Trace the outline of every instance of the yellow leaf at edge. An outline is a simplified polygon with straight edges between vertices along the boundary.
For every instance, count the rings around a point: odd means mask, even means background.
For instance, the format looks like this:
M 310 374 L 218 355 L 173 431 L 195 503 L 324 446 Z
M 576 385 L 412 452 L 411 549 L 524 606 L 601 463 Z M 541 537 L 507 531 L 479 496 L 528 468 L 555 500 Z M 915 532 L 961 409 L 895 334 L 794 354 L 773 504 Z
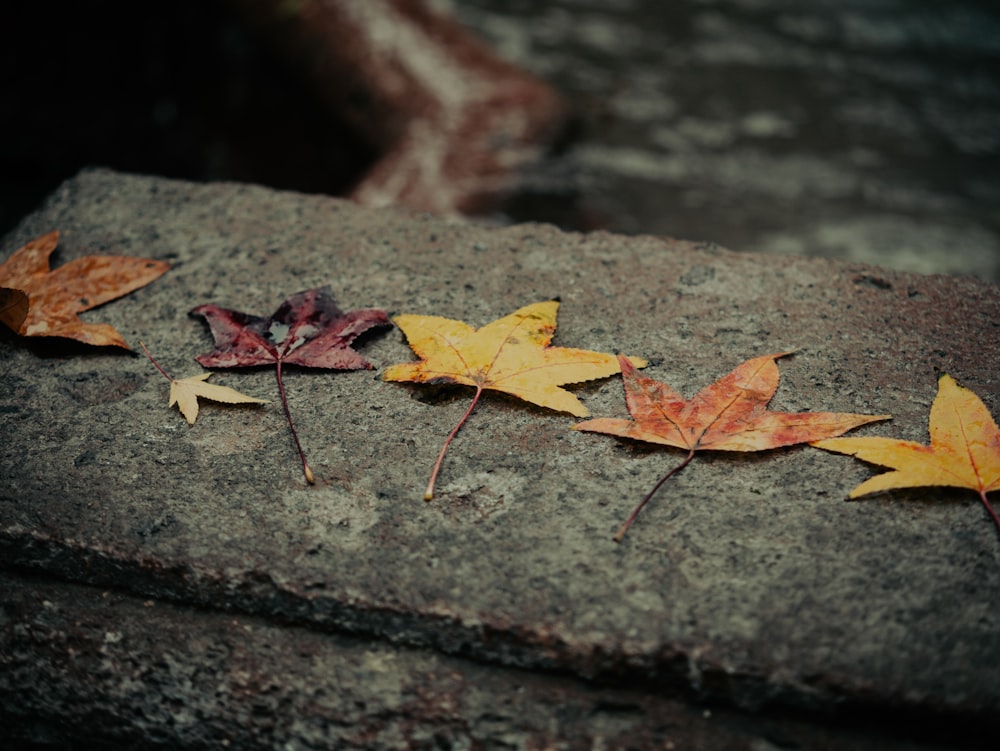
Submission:
M 852 455 L 861 460 L 890 468 L 894 471 L 872 477 L 851 491 L 850 497 L 854 498 L 883 490 L 931 486 L 961 487 L 975 490 L 982 495 L 1000 488 L 1000 431 L 985 405 L 975 393 L 957 384 L 951 376 L 944 375 L 939 379 L 938 393 L 932 405 L 929 418 L 930 446 L 908 441 L 872 437 L 827 439 L 810 444 L 825 450 Z

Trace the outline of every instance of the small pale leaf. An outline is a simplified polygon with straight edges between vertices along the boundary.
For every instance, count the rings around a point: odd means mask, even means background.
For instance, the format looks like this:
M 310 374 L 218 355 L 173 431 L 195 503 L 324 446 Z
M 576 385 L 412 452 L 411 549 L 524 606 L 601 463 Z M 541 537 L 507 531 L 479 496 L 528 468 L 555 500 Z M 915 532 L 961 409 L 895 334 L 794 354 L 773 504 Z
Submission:
M 218 402 L 231 404 L 242 403 L 266 403 L 266 401 L 246 395 L 231 388 L 205 382 L 213 374 L 205 373 L 187 378 L 171 380 L 169 407 L 176 404 L 189 423 L 194 424 L 199 413 L 198 397 Z

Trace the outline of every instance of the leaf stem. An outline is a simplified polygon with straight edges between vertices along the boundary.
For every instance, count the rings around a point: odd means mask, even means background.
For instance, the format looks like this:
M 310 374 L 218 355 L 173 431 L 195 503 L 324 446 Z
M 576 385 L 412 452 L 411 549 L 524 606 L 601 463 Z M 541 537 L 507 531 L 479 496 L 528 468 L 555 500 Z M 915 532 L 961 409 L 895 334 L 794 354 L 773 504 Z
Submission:
M 310 484 L 315 484 L 315 477 L 311 469 L 308 464 L 292 420 L 282 377 L 282 361 L 279 359 L 276 364 L 276 376 L 282 404 L 286 417 L 295 445 L 300 456 L 306 481 Z
M 175 379 L 170 376 L 164 369 L 152 356 L 144 343 L 141 340 L 139 343 L 147 357 L 156 368 L 163 375 L 172 383 Z
M 644 506 L 650 501 L 653 496 L 668 479 L 688 465 L 695 455 L 695 450 L 693 447 L 682 462 L 664 475 L 639 503 L 628 518 L 619 529 L 612 539 L 616 542 L 621 542 L 630 527 Z
M 463 425 L 471 414 L 478 402 L 483 391 L 483 386 L 477 386 L 476 392 L 467 410 L 449 434 L 446 439 L 438 456 L 434 466 L 426 489 L 424 495 L 424 501 L 430 501 L 433 499 L 435 483 L 441 467 L 444 456 L 450 444 Z
M 1000 533 L 1000 517 L 986 498 L 986 491 L 981 489 L 979 492 L 980 498 L 983 504 L 998 530 Z

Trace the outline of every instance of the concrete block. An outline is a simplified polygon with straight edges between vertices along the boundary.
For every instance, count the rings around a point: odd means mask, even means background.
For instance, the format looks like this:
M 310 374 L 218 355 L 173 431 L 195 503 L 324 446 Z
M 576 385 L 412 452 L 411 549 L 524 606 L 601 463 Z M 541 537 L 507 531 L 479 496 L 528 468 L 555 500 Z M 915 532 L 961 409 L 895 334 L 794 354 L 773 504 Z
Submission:
M 667 483 L 620 545 L 609 538 L 639 498 L 684 455 L 570 431 L 574 418 L 490 394 L 459 435 L 446 458 L 434 502 L 420 497 L 441 442 L 465 409 L 470 391 L 383 383 L 376 372 L 285 371 L 291 408 L 318 482 L 304 484 L 270 370 L 219 371 L 213 381 L 272 401 L 261 409 L 206 404 L 194 427 L 167 406 L 167 383 L 144 357 L 17 338 L 0 334 L 0 565 L 163 603 L 257 619 L 262 623 L 412 650 L 605 685 L 640 685 L 653 696 L 712 702 L 744 710 L 834 713 L 843 708 L 995 726 L 1000 710 L 1000 539 L 972 493 L 946 489 L 904 491 L 848 504 L 845 494 L 877 469 L 805 446 L 744 456 L 708 452 Z M 206 325 L 186 311 L 207 301 L 267 316 L 291 293 L 330 283 L 341 305 L 458 318 L 479 326 L 539 299 L 561 299 L 555 344 L 644 356 L 652 361 L 646 372 L 688 396 L 751 356 L 787 350 L 774 409 L 893 413 L 894 420 L 856 431 L 923 441 L 937 374 L 948 371 L 1000 414 L 1000 297 L 996 286 L 972 279 L 909 274 L 823 260 L 734 253 L 711 244 L 662 238 L 569 234 L 541 224 L 492 229 L 402 211 L 361 209 L 345 201 L 234 184 L 193 184 L 94 169 L 67 182 L 2 242 L 4 257 L 31 238 L 56 228 L 63 232 L 55 263 L 89 253 L 121 253 L 169 260 L 174 268 L 150 286 L 83 316 L 115 325 L 134 347 L 141 338 L 175 378 L 202 372 L 192 358 L 213 348 Z M 415 359 L 398 329 L 367 336 L 357 348 L 378 367 Z M 619 378 L 574 388 L 595 416 L 627 416 Z

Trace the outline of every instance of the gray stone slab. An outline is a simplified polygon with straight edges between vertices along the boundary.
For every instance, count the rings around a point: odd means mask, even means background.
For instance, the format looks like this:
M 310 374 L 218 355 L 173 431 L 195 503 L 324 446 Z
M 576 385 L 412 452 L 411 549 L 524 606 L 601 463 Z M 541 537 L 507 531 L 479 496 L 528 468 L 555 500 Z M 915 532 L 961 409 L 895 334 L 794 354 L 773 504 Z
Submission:
M 0 562 L 149 597 L 247 613 L 314 629 L 348 632 L 500 664 L 626 681 L 748 708 L 775 706 L 828 709 L 847 703 L 990 721 L 1000 709 L 1000 541 L 972 493 L 931 488 L 846 504 L 845 493 L 874 471 L 857 461 L 804 447 L 744 456 L 705 454 L 667 484 L 620 546 L 609 538 L 640 496 L 682 456 L 568 430 L 575 420 L 505 398 L 487 398 L 459 435 L 445 462 L 436 500 L 425 504 L 420 495 L 442 440 L 466 407 L 469 392 L 383 383 L 376 373 L 286 372 L 291 408 L 319 482 L 305 486 L 269 370 L 220 371 L 212 380 L 273 401 L 262 409 L 206 406 L 194 427 L 167 406 L 167 383 L 143 357 L 105 351 L 67 352 L 4 335 L 0 342 Z M 56 263 L 87 253 L 127 253 L 171 260 L 175 268 L 151 286 L 84 316 L 114 324 L 132 344 L 143 341 L 178 378 L 201 371 L 191 358 L 212 348 L 207 326 L 185 312 L 206 301 L 267 316 L 291 293 L 329 282 L 344 308 L 381 306 L 392 312 L 443 315 L 481 325 L 532 301 L 562 299 L 556 344 L 642 355 L 653 361 L 647 371 L 688 396 L 750 356 L 790 349 L 774 408 L 893 413 L 893 422 L 857 431 L 923 441 L 938 372 L 950 372 L 1000 414 L 998 287 L 970 279 L 922 276 L 821 260 L 736 254 L 710 244 L 605 234 L 577 235 L 538 225 L 494 230 L 403 212 L 362 210 L 344 201 L 230 184 L 199 185 L 91 170 L 66 183 L 2 243 L 5 256 L 32 237 L 57 228 L 64 232 Z M 611 379 L 575 389 L 595 415 L 625 416 L 620 381 Z M 359 349 L 379 367 L 414 359 L 401 333 L 369 336 Z
M 425 749 L 637 749 L 648 748 L 729 751 L 739 749 L 807 748 L 813 751 L 944 751 L 954 744 L 894 737 L 870 723 L 810 723 L 794 717 L 753 716 L 718 707 L 693 706 L 637 688 L 594 685 L 573 678 L 485 665 L 434 652 L 273 623 L 258 617 L 220 613 L 126 595 L 120 592 L 0 573 L 0 588 L 6 592 L 0 616 L 0 718 L 6 743 L 34 742 L 40 748 Z

